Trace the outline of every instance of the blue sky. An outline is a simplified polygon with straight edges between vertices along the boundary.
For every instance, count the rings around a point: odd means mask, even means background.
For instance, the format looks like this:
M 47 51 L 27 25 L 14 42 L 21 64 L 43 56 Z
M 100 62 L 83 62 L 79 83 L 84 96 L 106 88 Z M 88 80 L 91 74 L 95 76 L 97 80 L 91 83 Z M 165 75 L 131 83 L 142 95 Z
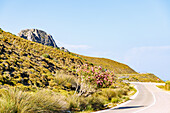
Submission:
M 23 29 L 34 28 L 41 29 L 52 35 L 56 41 L 59 46 L 64 46 L 70 50 L 70 51 L 84 55 L 108 58 L 127 64 L 138 72 L 150 72 L 155 74 L 164 80 L 170 79 L 170 9 L 170 0 L 0 0 L 0 27 L 4 30 L 16 34 Z

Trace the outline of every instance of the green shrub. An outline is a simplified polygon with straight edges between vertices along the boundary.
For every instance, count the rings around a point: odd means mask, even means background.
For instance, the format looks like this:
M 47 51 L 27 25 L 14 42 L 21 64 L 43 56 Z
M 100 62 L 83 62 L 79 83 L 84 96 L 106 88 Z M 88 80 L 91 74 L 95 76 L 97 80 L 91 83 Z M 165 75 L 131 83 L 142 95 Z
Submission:
M 121 99 L 124 99 L 126 101 L 130 99 L 130 98 L 125 96 Z
M 50 55 L 48 54 L 43 54 L 42 56 L 45 58 L 50 58 Z
M 4 32 L 3 31 L 0 27 L 0 34 Z
M 166 81 L 165 85 L 165 89 L 168 90 L 170 90 L 170 81 Z
M 120 99 L 118 98 L 112 98 L 111 101 L 112 103 L 116 103 L 120 102 Z

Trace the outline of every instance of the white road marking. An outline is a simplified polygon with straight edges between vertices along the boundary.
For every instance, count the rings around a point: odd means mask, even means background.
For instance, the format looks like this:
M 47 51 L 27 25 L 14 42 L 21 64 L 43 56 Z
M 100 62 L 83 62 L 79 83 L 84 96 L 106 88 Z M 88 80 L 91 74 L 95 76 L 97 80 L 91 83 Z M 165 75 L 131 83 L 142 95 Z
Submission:
M 149 106 L 144 108 L 145 109 L 141 109 L 133 113 L 137 113 L 149 108 L 153 106 L 153 104 L 154 106 L 156 102 L 156 98 L 154 94 L 152 93 L 154 92 L 152 92 L 145 86 L 152 95 L 154 100 L 154 102 L 150 105 Z

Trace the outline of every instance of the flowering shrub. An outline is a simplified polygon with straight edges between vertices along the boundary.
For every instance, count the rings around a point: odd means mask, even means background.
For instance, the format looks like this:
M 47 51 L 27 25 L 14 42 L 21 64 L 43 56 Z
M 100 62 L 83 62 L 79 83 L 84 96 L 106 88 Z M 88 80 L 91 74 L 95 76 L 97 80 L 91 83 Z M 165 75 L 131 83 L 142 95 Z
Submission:
M 99 66 L 100 67 L 94 66 L 91 67 L 86 64 L 84 64 L 86 65 L 78 66 L 79 68 L 77 69 L 77 73 L 81 79 L 81 82 L 86 81 L 84 82 L 89 82 L 95 85 L 97 85 L 95 86 L 99 88 L 104 87 L 102 88 L 109 87 L 111 85 L 112 85 L 114 79 L 114 75 L 113 72 L 111 72 L 107 70 L 103 69 Z

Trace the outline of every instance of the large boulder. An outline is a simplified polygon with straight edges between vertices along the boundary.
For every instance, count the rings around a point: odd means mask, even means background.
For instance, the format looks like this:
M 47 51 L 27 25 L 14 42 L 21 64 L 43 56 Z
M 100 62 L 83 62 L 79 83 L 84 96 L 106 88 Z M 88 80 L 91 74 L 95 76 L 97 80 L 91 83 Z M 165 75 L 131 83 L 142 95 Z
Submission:
M 18 33 L 19 36 L 25 39 L 39 43 L 44 44 L 42 45 L 52 46 L 56 48 L 58 48 L 58 47 L 55 42 L 53 38 L 50 34 L 48 34 L 45 32 L 41 30 L 35 29 L 28 29 L 24 30 L 21 30 L 20 33 Z

